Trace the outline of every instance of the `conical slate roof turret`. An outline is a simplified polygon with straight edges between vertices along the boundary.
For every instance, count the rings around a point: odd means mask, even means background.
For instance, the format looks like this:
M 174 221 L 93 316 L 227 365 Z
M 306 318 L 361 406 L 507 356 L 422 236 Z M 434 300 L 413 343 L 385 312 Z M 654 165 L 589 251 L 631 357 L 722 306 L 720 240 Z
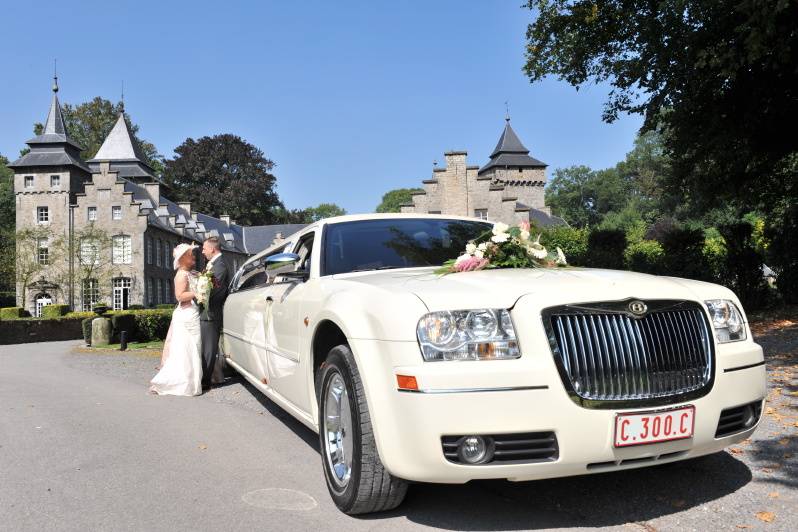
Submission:
M 59 89 L 56 76 L 54 77 L 53 94 L 48 115 L 41 134 L 27 141 L 30 151 L 8 167 L 21 167 L 75 166 L 87 172 L 90 170 L 80 157 L 81 146 L 69 137 L 57 93 Z
M 131 132 L 123 112 L 120 112 L 118 119 L 94 157 L 88 161 L 93 170 L 98 170 L 100 162 L 111 162 L 111 171 L 119 172 L 119 177 L 140 181 L 157 181 L 154 170 L 150 166 L 137 141 Z
M 520 140 L 510 124 L 510 118 L 507 116 L 504 129 L 495 148 L 490 157 L 490 161 L 478 171 L 479 175 L 490 169 L 495 167 L 506 168 L 544 168 L 548 166 L 541 161 L 529 156 L 529 151 Z

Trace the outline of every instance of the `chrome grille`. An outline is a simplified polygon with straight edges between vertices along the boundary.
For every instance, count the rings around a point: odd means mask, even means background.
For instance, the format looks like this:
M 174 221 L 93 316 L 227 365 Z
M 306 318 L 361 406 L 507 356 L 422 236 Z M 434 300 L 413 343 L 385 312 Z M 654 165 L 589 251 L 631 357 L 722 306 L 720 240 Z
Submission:
M 628 310 L 628 301 L 567 306 L 544 310 L 544 324 L 548 319 L 547 328 L 552 349 L 565 384 L 581 399 L 589 401 L 626 401 L 653 400 L 699 393 L 712 381 L 713 347 L 708 323 L 700 304 L 684 301 L 653 301 L 648 303 L 649 312 L 642 316 L 636 316 Z

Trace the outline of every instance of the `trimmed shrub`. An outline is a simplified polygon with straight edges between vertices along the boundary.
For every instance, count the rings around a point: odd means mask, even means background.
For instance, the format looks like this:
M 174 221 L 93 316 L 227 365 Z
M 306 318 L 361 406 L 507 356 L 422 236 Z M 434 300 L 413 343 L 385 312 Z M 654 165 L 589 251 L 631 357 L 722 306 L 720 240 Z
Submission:
M 754 310 L 765 307 L 768 302 L 769 290 L 763 275 L 763 268 L 764 261 L 761 253 L 756 248 L 756 243 L 754 239 L 754 226 L 745 220 L 721 226 L 717 229 L 725 239 L 727 252 L 723 263 L 721 279 L 724 284 L 735 292 L 740 299 L 744 307 Z
M 798 203 L 793 202 L 770 219 L 764 235 L 771 241 L 767 251 L 768 265 L 777 273 L 776 287 L 785 302 L 791 304 L 798 304 Z
M 64 317 L 78 319 L 91 318 L 96 317 L 96 313 L 89 311 L 78 311 L 74 312 L 70 312 Z
M 555 251 L 559 246 L 563 251 L 569 264 L 577 266 L 584 265 L 587 251 L 588 237 L 588 230 L 566 226 L 554 226 L 546 228 L 541 231 L 541 242 L 548 250 Z
M 658 275 L 662 273 L 663 267 L 662 263 L 664 255 L 664 252 L 661 244 L 654 240 L 641 240 L 641 241 L 630 244 L 625 251 L 625 257 L 627 268 L 632 271 Z
M 70 310 L 69 305 L 56 304 L 52 304 L 43 307 L 41 317 L 45 319 L 53 319 L 62 317 L 66 315 Z
M 128 310 L 143 310 L 145 309 L 144 305 L 138 304 L 133 304 L 128 306 Z
M 171 308 L 168 310 L 154 310 L 156 309 L 134 311 L 133 315 L 135 319 L 136 327 L 139 341 L 146 341 L 161 340 L 165 339 L 171 322 L 172 313 Z
M 25 310 L 21 307 L 8 307 L 4 308 L 0 308 L 0 320 L 10 320 L 19 319 L 25 317 Z
M 92 329 L 92 322 L 95 317 L 88 317 L 83 319 L 81 323 L 84 340 L 86 345 L 89 346 L 91 345 Z
M 159 304 L 155 306 L 156 309 L 160 309 L 163 310 L 167 309 L 172 310 L 176 307 L 174 306 L 176 305 L 167 303 L 165 304 Z
M 703 229 L 675 226 L 662 235 L 661 243 L 664 251 L 663 263 L 665 275 L 707 281 L 712 281 L 716 279 L 716 275 L 704 254 L 705 235 Z
M 598 268 L 619 269 L 624 269 L 624 252 L 627 246 L 627 241 L 625 233 L 621 230 L 613 229 L 597 229 L 590 232 L 587 244 L 587 256 L 586 265 L 592 267 Z
M 109 307 L 105 305 L 97 305 L 93 307 L 93 312 L 99 316 L 101 316 L 105 314 L 109 311 Z
M 127 340 L 131 341 L 136 337 L 137 327 L 135 314 L 125 312 L 123 313 L 116 313 L 111 317 L 112 329 L 112 336 L 118 341 L 121 331 L 127 331 Z

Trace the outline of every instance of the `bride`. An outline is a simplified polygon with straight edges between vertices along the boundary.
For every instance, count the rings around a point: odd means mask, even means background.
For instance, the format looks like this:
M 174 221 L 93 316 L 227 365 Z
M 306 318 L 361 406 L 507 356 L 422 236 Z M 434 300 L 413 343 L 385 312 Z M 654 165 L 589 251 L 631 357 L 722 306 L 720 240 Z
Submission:
M 199 308 L 194 300 L 197 283 L 197 274 L 192 270 L 195 264 L 194 249 L 198 246 L 181 243 L 173 251 L 174 267 L 177 271 L 174 281 L 175 294 L 178 304 L 173 313 L 171 323 L 164 346 L 160 371 L 151 381 L 150 392 L 159 395 L 177 395 L 192 396 L 199 395 L 202 390 L 201 382 L 202 374 L 200 326 L 199 319 Z

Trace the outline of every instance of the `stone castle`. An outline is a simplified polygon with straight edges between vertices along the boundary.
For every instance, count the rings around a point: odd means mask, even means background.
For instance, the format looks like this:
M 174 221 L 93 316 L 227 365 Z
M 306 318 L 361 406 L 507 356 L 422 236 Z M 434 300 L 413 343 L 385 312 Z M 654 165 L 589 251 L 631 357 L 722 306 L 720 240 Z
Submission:
M 13 163 L 17 231 L 31 229 L 38 235 L 35 253 L 39 268 L 34 278 L 24 285 L 17 283 L 17 305 L 39 316 L 44 305 L 65 304 L 76 310 L 90 310 L 100 302 L 121 310 L 135 304 L 150 307 L 160 304 L 174 303 L 172 250 L 180 242 L 201 242 L 212 236 L 220 239 L 224 258 L 235 272 L 246 258 L 299 229 L 303 225 L 241 226 L 227 216 L 214 217 L 194 211 L 189 203 L 176 203 L 167 198 L 168 189 L 147 163 L 122 113 L 95 156 L 86 162 L 80 158 L 81 147 L 68 134 L 57 95 L 59 86 L 55 77 L 51 104 L 42 134 L 27 141 L 30 151 Z M 68 244 L 69 252 L 58 258 L 50 251 L 56 241 Z M 18 271 L 27 258 L 17 257 Z M 107 235 L 102 244 L 98 238 L 86 235 Z
M 432 178 L 422 182 L 423 190 L 413 193 L 412 202 L 401 206 L 401 213 L 422 213 L 470 216 L 511 225 L 527 220 L 541 226 L 565 223 L 562 219 L 553 216 L 544 201 L 544 187 L 546 183 L 546 164 L 530 156 L 529 151 L 522 143 L 510 125 L 510 119 L 506 116 L 504 129 L 488 162 L 483 167 L 467 165 L 467 151 L 445 152 L 445 168 L 433 167 Z

